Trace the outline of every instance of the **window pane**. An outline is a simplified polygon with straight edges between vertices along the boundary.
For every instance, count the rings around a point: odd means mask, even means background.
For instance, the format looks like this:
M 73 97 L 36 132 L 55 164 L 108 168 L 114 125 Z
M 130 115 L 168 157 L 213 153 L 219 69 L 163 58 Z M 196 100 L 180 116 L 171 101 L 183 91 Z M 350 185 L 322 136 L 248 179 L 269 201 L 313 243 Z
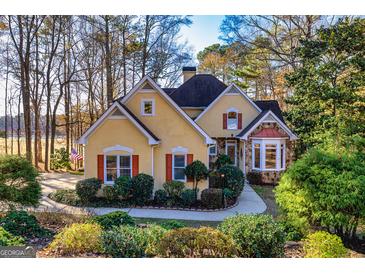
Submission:
M 215 146 L 210 146 L 209 151 L 209 152 L 211 155 L 215 155 L 216 153 L 216 146 L 214 145 Z
M 174 167 L 185 167 L 185 155 L 174 155 Z
M 117 170 L 115 169 L 107 169 L 106 172 L 107 181 L 112 181 L 116 180 L 117 176 Z
M 117 156 L 113 156 L 115 155 L 111 156 L 106 156 L 106 168 L 117 168 Z
M 123 168 L 130 168 L 130 156 L 120 156 L 120 167 Z
M 235 112 L 229 112 L 228 115 L 227 128 L 230 129 L 237 129 L 237 113 Z
M 260 157 L 261 159 L 260 152 L 260 144 L 255 144 L 254 147 L 254 167 L 256 168 L 260 168 Z
M 131 175 L 131 169 L 121 169 L 120 172 L 120 176 L 126 176 L 130 177 Z
M 228 115 L 228 119 L 236 119 L 236 117 L 237 113 L 235 112 L 229 112 Z
M 265 168 L 268 169 L 275 169 L 276 167 L 276 146 L 274 145 L 266 145 L 266 153 Z
M 185 178 L 184 169 L 182 168 L 174 168 L 174 179 L 177 180 L 184 180 Z
M 152 110 L 153 106 L 152 101 L 148 101 L 144 102 L 144 113 L 147 114 L 152 114 Z
M 284 168 L 285 156 L 284 158 L 285 154 L 284 149 L 284 144 L 281 144 L 281 161 L 280 159 L 281 164 L 281 168 Z

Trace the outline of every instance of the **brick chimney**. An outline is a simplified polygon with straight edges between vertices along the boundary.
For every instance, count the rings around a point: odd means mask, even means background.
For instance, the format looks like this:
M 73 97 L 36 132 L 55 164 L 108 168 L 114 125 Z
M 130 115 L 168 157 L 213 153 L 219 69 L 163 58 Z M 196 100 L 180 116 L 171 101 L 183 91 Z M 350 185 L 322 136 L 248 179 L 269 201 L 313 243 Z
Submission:
M 182 68 L 183 74 L 183 81 L 184 83 L 190 79 L 192 77 L 196 75 L 196 67 L 184 67 Z

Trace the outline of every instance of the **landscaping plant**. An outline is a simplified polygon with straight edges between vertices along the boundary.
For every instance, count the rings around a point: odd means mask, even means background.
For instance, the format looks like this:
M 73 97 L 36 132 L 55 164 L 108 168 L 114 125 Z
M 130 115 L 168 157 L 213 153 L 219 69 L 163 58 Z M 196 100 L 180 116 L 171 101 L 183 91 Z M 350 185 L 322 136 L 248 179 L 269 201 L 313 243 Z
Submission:
M 0 226 L 0 247 L 3 246 L 21 246 L 25 245 L 25 242 L 23 238 L 19 236 L 15 236 L 10 233 Z
M 195 192 L 195 199 L 197 199 L 198 187 L 198 185 L 199 181 L 207 179 L 209 173 L 207 168 L 205 165 L 205 164 L 198 160 L 195 160 L 190 164 L 186 166 L 184 171 L 186 176 L 189 178 L 193 179 L 193 188 Z
M 305 238 L 303 247 L 306 258 L 343 258 L 347 256 L 347 250 L 342 243 L 341 238 L 337 236 L 324 231 L 317 231 L 317 232 L 310 234 Z
M 123 199 L 127 199 L 131 197 L 132 195 L 132 182 L 130 177 L 126 176 L 121 176 L 117 178 L 114 183 L 114 187 L 116 191 L 119 196 L 122 196 Z
M 110 213 L 98 216 L 93 217 L 92 220 L 93 221 L 99 224 L 102 228 L 106 230 L 110 229 L 115 226 L 125 225 L 129 225 L 134 226 L 135 224 L 134 219 L 124 211 L 115 211 Z
M 100 225 L 93 223 L 85 223 L 81 224 L 75 223 L 70 226 L 66 227 L 58 234 L 55 237 L 51 244 L 49 245 L 48 250 L 57 254 L 62 255 L 80 255 L 86 253 L 101 253 L 102 251 L 101 237 L 102 229 Z
M 110 203 L 118 200 L 118 195 L 114 187 L 115 186 L 104 186 L 102 189 L 104 198 Z
M 223 188 L 227 188 L 233 192 L 234 199 L 235 198 L 239 197 L 239 196 L 243 190 L 244 186 L 244 175 L 242 171 L 238 167 L 230 165 L 227 165 L 222 167 L 217 171 L 222 180 Z
M 81 180 L 76 183 L 76 192 L 82 202 L 86 203 L 91 201 L 95 198 L 98 191 L 101 187 L 101 181 L 96 178 L 91 178 L 87 179 Z
M 39 202 L 41 195 L 41 188 L 39 183 L 37 180 L 38 173 L 36 169 L 32 165 L 32 164 L 23 157 L 6 155 L 0 155 L 0 201 L 9 205 L 16 204 L 27 206 L 37 206 Z
M 206 227 L 199 228 L 182 228 L 168 231 L 158 243 L 156 249 L 158 257 L 185 258 L 222 258 L 235 257 L 237 253 L 233 241 L 230 237 L 215 229 Z
M 71 189 L 59 189 L 49 194 L 49 198 L 59 203 L 61 203 L 73 206 L 80 206 L 81 202 L 81 200 L 79 196 L 77 195 L 75 190 Z
M 180 181 L 168 181 L 170 182 L 165 182 L 163 185 L 164 190 L 165 190 L 170 201 L 172 205 L 176 205 L 180 203 L 181 199 L 181 194 L 185 187 L 185 183 Z
M 227 218 L 219 225 L 218 229 L 232 238 L 238 250 L 240 257 L 263 258 L 269 258 L 282 257 L 284 253 L 285 236 L 280 225 L 274 221 L 271 215 L 237 215 L 232 217 Z
M 156 256 L 158 252 L 157 250 L 157 246 L 163 237 L 167 232 L 168 230 L 159 225 L 151 224 L 150 224 L 145 228 L 143 228 L 143 230 L 146 236 L 145 236 L 147 240 L 147 245 L 145 249 L 145 253 L 147 257 L 152 257 Z
M 69 155 L 64 147 L 59 149 L 55 149 L 55 150 L 54 154 L 51 155 L 50 160 L 50 166 L 52 170 L 72 169 L 71 168 L 71 163 Z
M 152 198 L 153 191 L 154 185 L 154 179 L 152 176 L 145 174 L 141 173 L 136 176 L 135 176 L 131 179 L 132 189 L 133 202 L 134 202 L 138 205 L 143 205 Z
M 222 189 L 214 188 L 207 188 L 209 189 L 204 189 L 201 194 L 201 202 L 203 207 L 213 209 L 223 208 L 224 207 L 223 198 L 223 193 Z
M 196 192 L 192 189 L 186 189 L 182 191 L 181 196 L 181 201 L 183 206 L 187 207 L 191 207 L 195 202 Z M 199 191 L 199 190 L 200 189 L 196 190 Z
M 154 194 L 154 200 L 156 204 L 161 205 L 166 205 L 166 203 L 168 199 L 168 195 L 166 191 L 162 189 L 157 190 Z
M 187 226 L 183 223 L 179 221 L 175 220 L 167 220 L 160 223 L 160 226 L 168 230 L 182 228 Z

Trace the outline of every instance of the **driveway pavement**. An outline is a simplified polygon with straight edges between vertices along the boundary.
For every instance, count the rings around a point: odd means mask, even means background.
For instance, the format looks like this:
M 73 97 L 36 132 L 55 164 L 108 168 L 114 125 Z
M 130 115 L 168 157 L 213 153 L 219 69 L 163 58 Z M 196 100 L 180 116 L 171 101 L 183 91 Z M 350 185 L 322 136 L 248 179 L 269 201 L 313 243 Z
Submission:
M 238 205 L 232 208 L 220 211 L 210 212 L 196 211 L 174 210 L 149 209 L 133 208 L 81 208 L 64 205 L 53 201 L 47 197 L 49 193 L 58 189 L 74 189 L 76 182 L 84 177 L 81 176 L 62 173 L 46 173 L 42 175 L 42 182 L 41 180 L 43 195 L 41 205 L 36 209 L 39 210 L 54 211 L 72 213 L 86 213 L 100 215 L 115 211 L 122 210 L 128 212 L 132 217 L 149 218 L 172 219 L 190 220 L 211 221 L 221 221 L 227 217 L 237 214 L 256 214 L 263 213 L 266 209 L 266 205 L 257 193 L 252 189 L 250 185 L 246 184 L 240 197 Z

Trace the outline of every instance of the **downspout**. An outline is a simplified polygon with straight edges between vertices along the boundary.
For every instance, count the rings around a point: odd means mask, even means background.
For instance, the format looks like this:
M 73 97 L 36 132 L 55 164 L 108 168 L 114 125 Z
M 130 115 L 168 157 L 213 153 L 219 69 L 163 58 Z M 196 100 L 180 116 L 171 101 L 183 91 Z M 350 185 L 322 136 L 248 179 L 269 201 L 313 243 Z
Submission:
M 154 146 L 151 146 L 151 156 L 152 170 L 152 174 L 151 174 L 153 178 L 154 176 Z
M 244 140 L 244 145 L 243 160 L 243 172 L 245 176 L 246 174 L 246 143 Z

